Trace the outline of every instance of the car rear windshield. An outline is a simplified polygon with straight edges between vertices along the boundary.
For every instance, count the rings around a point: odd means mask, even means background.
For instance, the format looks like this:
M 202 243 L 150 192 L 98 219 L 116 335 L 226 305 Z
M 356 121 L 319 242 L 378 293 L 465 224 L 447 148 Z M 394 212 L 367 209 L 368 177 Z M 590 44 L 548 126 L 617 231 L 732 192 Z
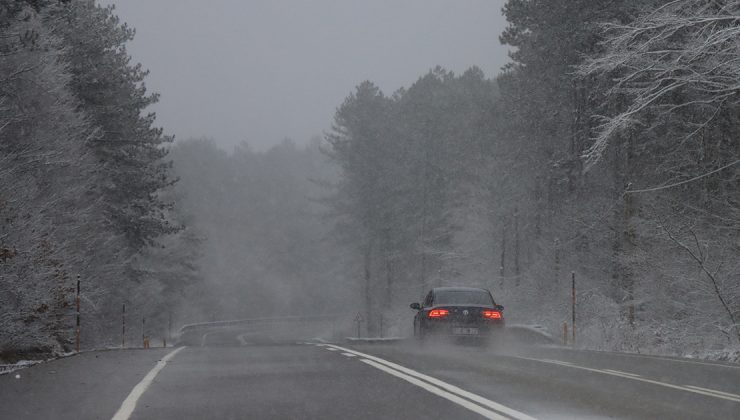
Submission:
M 450 291 L 439 291 L 435 293 L 434 304 L 437 305 L 463 305 L 467 304 L 474 305 L 493 305 L 493 301 L 489 293 L 484 291 L 452 290 Z

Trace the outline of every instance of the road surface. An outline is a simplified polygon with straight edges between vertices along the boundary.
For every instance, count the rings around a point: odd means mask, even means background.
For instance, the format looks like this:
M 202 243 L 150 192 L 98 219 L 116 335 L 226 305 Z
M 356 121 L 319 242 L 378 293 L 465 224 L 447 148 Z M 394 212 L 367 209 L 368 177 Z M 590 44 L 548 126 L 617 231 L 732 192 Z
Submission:
M 440 346 L 420 347 L 411 342 L 384 344 L 333 344 L 302 342 L 258 343 L 215 336 L 205 338 L 202 346 L 161 349 L 88 352 L 0 376 L 0 419 L 327 419 L 459 419 L 494 418 L 537 419 L 606 418 L 663 419 L 740 419 L 740 365 L 704 362 L 679 359 L 528 346 L 504 349 L 487 349 L 471 346 Z

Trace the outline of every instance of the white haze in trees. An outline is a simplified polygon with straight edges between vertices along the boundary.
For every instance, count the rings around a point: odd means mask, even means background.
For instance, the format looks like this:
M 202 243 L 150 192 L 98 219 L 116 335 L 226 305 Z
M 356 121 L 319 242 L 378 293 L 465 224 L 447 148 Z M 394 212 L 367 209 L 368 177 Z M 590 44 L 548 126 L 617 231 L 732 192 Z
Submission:
M 140 43 L 130 45 L 145 66 L 128 59 L 132 30 L 92 0 L 69 2 L 11 0 L 0 2 L 0 301 L 0 359 L 70 351 L 74 335 L 72 320 L 76 274 L 83 278 L 83 316 L 87 347 L 118 345 L 122 305 L 127 304 L 129 319 L 148 321 L 136 335 L 166 336 L 170 315 L 176 324 L 209 320 L 337 313 L 350 322 L 360 311 L 368 334 L 408 335 L 412 314 L 407 306 L 432 287 L 450 284 L 490 288 L 512 323 L 537 323 L 556 335 L 570 319 L 571 279 L 576 278 L 578 345 L 592 349 L 740 358 L 740 89 L 737 82 L 740 57 L 737 1 L 662 0 L 510 0 L 503 3 L 504 29 L 496 2 L 334 2 L 126 1 L 121 10 L 141 32 Z M 150 112 L 159 97 L 144 89 L 145 81 L 164 95 L 160 121 Z M 510 64 L 499 70 L 505 48 L 511 48 Z M 166 133 L 182 134 L 176 143 Z

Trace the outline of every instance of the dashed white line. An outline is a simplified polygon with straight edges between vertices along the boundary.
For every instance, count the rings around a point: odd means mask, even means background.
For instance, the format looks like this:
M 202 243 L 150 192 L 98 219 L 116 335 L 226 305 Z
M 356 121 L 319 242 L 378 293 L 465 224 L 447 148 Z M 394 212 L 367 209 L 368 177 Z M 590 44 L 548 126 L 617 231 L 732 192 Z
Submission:
M 150 385 L 157 375 L 176 354 L 186 347 L 179 347 L 162 358 L 133 389 L 126 399 L 123 402 L 118 410 L 111 419 L 114 420 L 128 420 L 134 410 L 139 399 Z
M 713 367 L 718 368 L 740 369 L 740 365 L 731 365 L 719 363 L 710 363 L 692 360 L 686 360 L 678 358 L 672 357 L 665 357 L 655 356 L 640 354 L 622 353 L 612 352 L 606 352 L 592 351 L 598 353 L 602 353 L 616 356 L 621 357 L 626 357 L 639 358 L 661 360 L 659 361 L 693 364 Z
M 725 392 L 711 389 L 704 388 L 696 386 L 689 385 L 685 385 L 686 387 L 702 391 L 709 392 L 715 394 L 721 395 L 735 399 L 740 399 L 740 395 Z
M 617 370 L 608 369 L 604 369 L 604 371 L 610 372 L 618 374 L 632 376 L 636 377 L 640 377 L 641 375 L 636 374 Z
M 534 418 L 523 413 L 478 395 L 462 389 L 456 386 L 405 367 L 381 358 L 335 345 L 330 345 L 331 347 L 364 358 L 360 359 L 365 363 L 402 378 L 417 385 L 417 381 L 423 383 L 425 386 L 418 385 L 423 388 L 438 395 L 441 395 L 434 391 L 430 391 L 428 387 L 447 393 L 455 397 L 455 399 L 444 397 L 456 403 L 459 397 L 468 404 L 477 405 L 479 409 L 488 411 L 493 413 L 497 417 L 487 417 L 496 419 L 505 418 L 511 418 L 519 420 L 534 420 Z M 375 365 L 382 365 L 384 370 Z M 414 378 L 414 382 L 408 380 Z M 474 411 L 480 414 L 480 411 L 472 410 Z
M 572 365 L 573 363 L 565 361 L 561 361 L 550 359 L 539 359 L 547 362 L 560 364 L 567 365 Z
M 344 356 L 349 357 L 356 357 L 356 355 L 351 353 L 344 352 L 340 353 Z
M 237 338 L 241 345 L 243 346 L 247 346 L 250 344 L 245 337 L 250 334 L 249 333 L 245 333 L 245 334 L 238 335 Z
M 325 347 L 326 350 L 333 351 L 338 351 L 337 349 L 330 347 Z
M 686 385 L 687 386 L 676 385 L 664 382 L 648 379 L 635 374 L 606 369 L 595 369 L 559 361 L 547 359 L 541 359 L 516 356 L 521 359 L 530 360 L 545 363 L 555 364 L 568 367 L 620 377 L 666 387 L 694 393 L 733 401 L 740 402 L 740 395 L 737 395 L 709 389 Z

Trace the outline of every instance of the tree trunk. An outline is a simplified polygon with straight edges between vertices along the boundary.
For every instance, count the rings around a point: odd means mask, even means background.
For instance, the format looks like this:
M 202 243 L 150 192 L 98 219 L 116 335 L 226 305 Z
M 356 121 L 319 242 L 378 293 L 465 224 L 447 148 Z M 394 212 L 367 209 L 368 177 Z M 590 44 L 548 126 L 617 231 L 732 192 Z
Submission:
M 514 224 L 515 236 L 514 259 L 515 285 L 518 286 L 520 285 L 520 272 L 521 274 L 520 265 L 520 246 L 519 223 L 519 213 L 518 208 L 515 208 L 514 213 Z
M 365 319 L 368 335 L 371 334 L 372 327 L 371 326 L 373 317 L 372 298 L 372 289 L 371 285 L 372 279 L 372 240 L 366 246 L 364 256 L 364 287 L 365 313 Z
M 505 272 L 506 252 L 506 224 L 504 219 L 502 218 L 501 246 L 500 261 L 500 282 L 499 286 L 503 288 L 504 284 L 505 277 L 506 271 Z

